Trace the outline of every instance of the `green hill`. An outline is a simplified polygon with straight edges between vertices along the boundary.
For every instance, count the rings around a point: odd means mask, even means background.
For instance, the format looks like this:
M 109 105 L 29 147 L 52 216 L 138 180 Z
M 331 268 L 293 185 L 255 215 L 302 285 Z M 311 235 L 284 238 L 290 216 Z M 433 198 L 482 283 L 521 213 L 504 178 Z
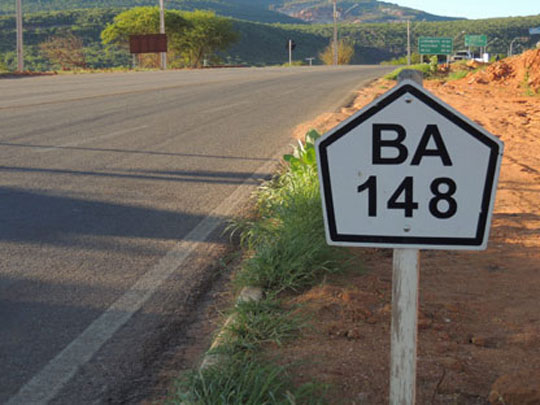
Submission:
M 100 42 L 100 32 L 122 9 L 80 9 L 78 10 L 35 13 L 25 15 L 24 33 L 25 49 L 25 63 L 28 68 L 36 70 L 50 69 L 52 67 L 38 53 L 37 45 L 52 36 L 68 31 L 82 38 L 85 46 L 89 65 L 93 67 L 128 66 L 130 62 L 130 56 L 127 52 L 112 47 L 104 48 Z M 316 57 L 328 45 L 332 34 L 332 26 L 317 24 L 266 24 L 234 19 L 233 23 L 235 28 L 240 34 L 240 40 L 225 52 L 220 55 L 225 62 L 262 66 L 286 63 L 288 58 L 286 43 L 289 38 L 294 39 L 297 45 L 293 59 L 302 61 L 309 57 Z M 456 37 L 455 49 L 463 48 L 463 30 L 470 34 L 486 34 L 490 43 L 488 51 L 492 53 L 506 53 L 513 38 L 527 36 L 529 27 L 540 26 L 540 15 L 535 16 L 478 20 L 466 20 L 413 23 L 414 35 L 412 42 L 414 50 L 418 36 L 443 36 Z M 406 25 L 402 23 L 366 23 L 362 24 L 340 24 L 339 35 L 354 44 L 356 52 L 352 63 L 376 63 L 406 54 Z M 0 16 L 0 63 L 3 59 L 13 69 L 15 65 L 15 16 Z M 536 36 L 530 38 L 525 47 L 532 47 L 540 38 Z
M 165 4 L 167 8 L 191 11 L 197 9 L 212 10 L 221 15 L 244 20 L 271 23 L 304 23 L 300 20 L 271 10 L 264 4 L 265 0 L 261 1 L 229 0 L 167 0 Z M 137 6 L 154 6 L 159 3 L 155 0 L 23 0 L 23 13 L 30 13 L 52 11 L 63 11 L 79 9 L 124 8 L 129 8 Z M 15 0 L 0 0 L 0 14 L 15 14 Z
M 457 18 L 433 15 L 422 11 L 400 6 L 392 3 L 375 0 L 340 0 L 337 2 L 338 20 L 341 22 L 358 23 L 373 22 L 394 22 L 402 21 L 406 19 L 414 20 L 439 21 L 454 20 Z M 293 17 L 298 18 L 311 23 L 329 23 L 333 21 L 333 6 L 330 0 L 258 0 L 272 9 Z

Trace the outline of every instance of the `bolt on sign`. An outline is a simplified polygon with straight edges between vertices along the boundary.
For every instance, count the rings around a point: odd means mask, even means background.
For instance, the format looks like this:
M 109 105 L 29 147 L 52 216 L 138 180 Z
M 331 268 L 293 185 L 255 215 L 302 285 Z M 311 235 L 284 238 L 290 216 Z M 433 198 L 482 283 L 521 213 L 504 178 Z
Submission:
M 144 35 L 129 35 L 130 45 L 130 53 L 134 54 L 143 53 L 154 53 L 167 52 L 167 34 L 146 34 Z
M 318 162 L 327 238 L 329 244 L 355 246 L 478 250 L 486 248 L 503 147 L 500 140 L 428 92 L 413 81 L 406 80 L 317 140 Z
M 487 36 L 485 35 L 466 35 L 465 38 L 465 46 L 478 47 L 485 47 L 487 44 Z
M 445 37 L 420 37 L 418 43 L 419 54 L 423 55 L 427 54 L 430 55 L 448 55 L 453 53 L 453 39 Z

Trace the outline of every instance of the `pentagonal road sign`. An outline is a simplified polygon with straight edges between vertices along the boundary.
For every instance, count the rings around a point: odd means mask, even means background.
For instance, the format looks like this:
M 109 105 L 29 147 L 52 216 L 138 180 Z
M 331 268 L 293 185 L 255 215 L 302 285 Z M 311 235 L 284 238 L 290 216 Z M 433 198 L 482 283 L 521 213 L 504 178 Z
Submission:
M 503 149 L 501 141 L 412 81 L 406 80 L 318 139 L 316 146 L 327 239 L 329 244 L 355 246 L 480 250 L 486 247 Z

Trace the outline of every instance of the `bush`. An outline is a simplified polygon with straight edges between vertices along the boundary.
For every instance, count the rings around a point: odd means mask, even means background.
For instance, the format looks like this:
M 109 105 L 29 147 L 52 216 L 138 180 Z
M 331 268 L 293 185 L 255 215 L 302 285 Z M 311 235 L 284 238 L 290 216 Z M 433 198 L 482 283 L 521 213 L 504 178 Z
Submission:
M 384 76 L 385 79 L 392 80 L 397 80 L 397 78 L 400 72 L 405 69 L 413 69 L 422 72 L 423 76 L 425 77 L 429 77 L 432 73 L 430 64 L 419 64 L 415 65 L 412 65 L 399 68 L 388 74 Z
M 237 283 L 241 286 L 249 285 L 262 287 L 277 292 L 288 290 L 296 290 L 313 284 L 321 274 L 337 271 L 341 264 L 341 252 L 327 244 L 325 238 L 314 143 L 320 135 L 312 129 L 306 136 L 305 144 L 300 143 L 292 155 L 287 155 L 283 158 L 290 165 L 285 172 L 263 185 L 256 194 L 258 218 L 254 221 L 238 222 L 232 227 L 240 232 L 242 241 L 252 253 L 237 276 Z
M 9 71 L 9 70 L 6 63 L 5 64 L 3 55 L 0 55 L 0 73 L 4 73 Z
M 275 365 L 249 353 L 241 352 L 227 358 L 221 365 L 210 367 L 201 371 L 194 371 L 186 375 L 178 382 L 176 395 L 169 403 L 173 404 L 244 405 L 255 405 L 266 404 L 270 405 L 311 404 L 320 404 L 324 403 L 323 395 L 325 391 L 325 386 L 309 383 L 297 387 L 293 384 L 291 371 L 285 366 Z
M 354 55 L 354 46 L 346 41 L 341 40 L 338 44 L 338 59 L 337 61 L 338 65 L 345 65 L 350 63 Z M 332 43 L 326 47 L 323 52 L 319 53 L 319 57 L 325 65 L 333 65 L 334 61 L 333 52 L 333 45 Z
M 384 65 L 407 65 L 407 57 L 405 54 L 405 56 L 394 58 L 388 61 L 384 61 L 379 64 Z M 419 64 L 422 62 L 420 54 L 414 52 L 412 53 L 411 54 L 411 64 Z

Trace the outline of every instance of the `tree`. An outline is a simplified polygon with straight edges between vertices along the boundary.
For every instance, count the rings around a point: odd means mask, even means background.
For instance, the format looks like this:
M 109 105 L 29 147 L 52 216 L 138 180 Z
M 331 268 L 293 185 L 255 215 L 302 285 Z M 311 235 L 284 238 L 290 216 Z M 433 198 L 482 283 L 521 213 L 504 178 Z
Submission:
M 105 29 L 101 32 L 101 39 L 104 44 L 115 44 L 127 48 L 129 44 L 129 35 L 156 34 L 160 32 L 160 14 L 159 7 L 134 7 L 115 16 L 113 22 L 107 25 Z M 184 18 L 181 12 L 174 10 L 165 10 L 165 27 L 168 38 L 168 46 L 171 50 L 180 51 L 180 45 L 188 29 L 191 29 L 191 23 Z
M 224 50 L 239 38 L 238 32 L 234 31 L 232 23 L 230 19 L 216 16 L 214 12 L 208 11 L 196 10 L 196 11 L 182 13 L 186 19 L 191 24 L 191 28 L 187 31 L 181 42 L 181 50 L 180 54 L 182 62 L 185 66 L 196 67 L 200 67 L 204 59 L 214 57 L 217 51 Z
M 48 59 L 53 64 L 60 65 L 62 70 L 68 70 L 74 68 L 86 68 L 86 59 L 84 51 L 82 39 L 70 33 L 66 33 L 61 36 L 53 36 L 48 41 L 44 42 L 39 45 L 40 51 L 44 57 Z
M 350 64 L 351 59 L 354 55 L 354 46 L 345 41 L 342 40 L 338 42 L 338 64 L 341 65 Z M 329 44 L 319 55 L 319 57 L 325 65 L 333 65 L 333 44 Z

